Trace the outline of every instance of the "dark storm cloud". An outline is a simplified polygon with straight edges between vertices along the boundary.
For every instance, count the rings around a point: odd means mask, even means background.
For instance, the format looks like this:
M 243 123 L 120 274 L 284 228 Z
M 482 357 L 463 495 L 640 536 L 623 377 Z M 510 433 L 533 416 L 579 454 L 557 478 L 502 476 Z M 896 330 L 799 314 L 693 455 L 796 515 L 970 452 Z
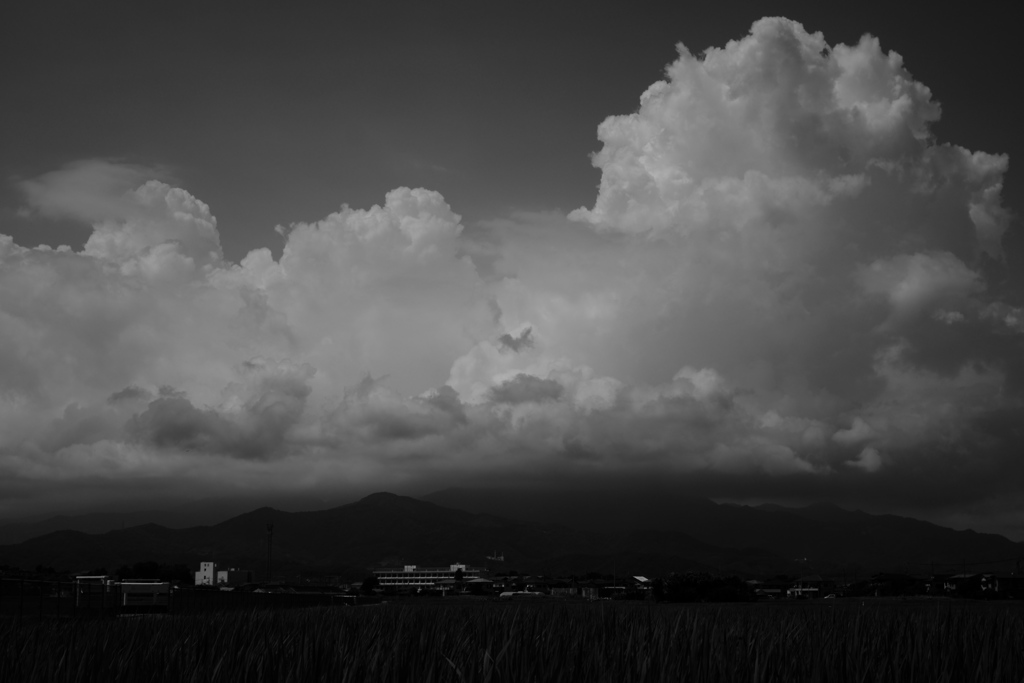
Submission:
M 531 348 L 535 345 L 531 335 L 532 329 L 528 326 L 516 336 L 506 333 L 502 335 L 497 339 L 500 346 L 518 354 L 520 350 Z
M 122 389 L 111 394 L 108 398 L 108 403 L 118 403 L 123 401 L 146 400 L 151 400 L 152 394 L 148 391 L 138 386 L 130 385 Z
M 554 401 L 560 398 L 565 389 L 557 381 L 539 378 L 531 375 L 520 373 L 513 378 L 493 387 L 490 392 L 490 400 L 495 403 L 517 404 L 521 403 L 534 402 Z
M 262 361 L 249 361 L 242 364 L 244 381 L 234 386 L 236 402 L 232 402 L 234 409 L 197 408 L 183 393 L 168 387 L 161 387 L 159 397 L 149 403 L 145 409 L 127 422 L 126 430 L 133 438 L 155 447 L 251 459 L 263 459 L 285 455 L 287 432 L 299 421 L 311 390 L 307 382 L 312 373 L 309 369 L 292 370 L 269 367 Z
M 197 409 L 186 397 L 164 397 L 152 401 L 143 412 L 132 419 L 128 425 L 128 433 L 144 442 L 159 447 L 168 447 L 185 450 L 196 450 L 209 453 L 230 452 L 226 445 L 238 442 L 237 430 L 214 411 Z

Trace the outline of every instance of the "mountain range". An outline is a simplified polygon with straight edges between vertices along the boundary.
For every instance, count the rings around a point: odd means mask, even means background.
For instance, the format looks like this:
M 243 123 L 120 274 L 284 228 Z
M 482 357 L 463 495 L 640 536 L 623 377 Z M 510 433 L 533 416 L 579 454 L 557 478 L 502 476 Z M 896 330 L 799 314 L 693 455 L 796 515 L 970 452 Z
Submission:
M 449 507 L 527 520 L 556 519 L 567 526 L 589 530 L 625 531 L 639 529 L 685 534 L 699 541 L 737 549 L 760 548 L 807 567 L 838 574 L 875 570 L 901 570 L 909 573 L 980 568 L 1016 570 L 1017 561 L 1024 558 L 1024 545 L 996 534 L 954 530 L 928 522 L 895 515 L 878 515 L 848 510 L 827 502 L 801 507 L 773 505 L 749 506 L 714 502 L 707 499 L 673 495 L 665 490 L 576 491 L 511 491 L 496 489 L 447 489 L 424 496 L 425 500 Z
M 706 571 L 751 576 L 819 573 L 856 579 L 882 570 L 920 574 L 989 570 L 1008 572 L 1018 570 L 1024 546 L 1001 536 L 948 529 L 930 523 L 891 515 L 875 515 L 824 504 L 797 508 L 719 504 L 703 499 L 636 493 L 511 492 L 498 490 L 446 489 L 418 499 L 381 492 L 349 504 L 323 510 L 290 512 L 264 507 L 209 525 L 175 529 L 151 522 L 104 530 L 102 525 L 117 522 L 116 517 L 63 518 L 53 523 L 71 527 L 0 546 L 0 565 L 29 568 L 41 565 L 72 571 L 104 567 L 112 571 L 122 565 L 145 561 L 196 566 L 202 561 L 253 569 L 263 577 L 267 564 L 268 539 L 274 576 L 333 575 L 354 580 L 366 576 L 372 567 L 409 565 L 434 566 L 462 562 L 470 565 L 552 575 L 589 572 L 664 575 L 671 572 Z M 486 559 L 497 552 L 505 557 L 501 563 Z M 138 513 L 130 518 L 144 520 L 147 513 Z

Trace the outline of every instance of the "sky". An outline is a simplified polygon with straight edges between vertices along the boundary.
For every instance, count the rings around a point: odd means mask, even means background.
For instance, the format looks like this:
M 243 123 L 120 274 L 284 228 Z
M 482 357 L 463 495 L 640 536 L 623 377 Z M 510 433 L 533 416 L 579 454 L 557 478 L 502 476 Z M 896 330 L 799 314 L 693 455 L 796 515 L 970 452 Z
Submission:
M 803 2 L 764 5 L 618 4 L 345 3 L 304 6 L 39 2 L 4 10 L 0 47 L 0 518 L 115 507 L 140 508 L 210 497 L 293 495 L 328 501 L 380 489 L 415 494 L 449 486 L 655 487 L 731 501 L 832 502 L 1024 537 L 1024 242 L 1018 217 L 1024 189 L 1009 161 L 1019 159 L 1021 109 L 1013 92 L 1015 30 L 1007 17 L 981 3 L 968 15 L 863 4 L 844 9 Z

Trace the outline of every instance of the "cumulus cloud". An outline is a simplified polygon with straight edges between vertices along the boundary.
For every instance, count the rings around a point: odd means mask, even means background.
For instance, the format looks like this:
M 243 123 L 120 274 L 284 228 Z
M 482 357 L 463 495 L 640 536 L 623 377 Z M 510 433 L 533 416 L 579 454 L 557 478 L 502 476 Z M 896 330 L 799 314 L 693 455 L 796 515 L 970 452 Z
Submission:
M 851 426 L 847 429 L 842 429 L 836 432 L 833 436 L 833 440 L 841 444 L 848 445 L 858 444 L 868 440 L 875 434 L 874 430 L 860 417 L 855 417 Z
M 857 468 L 869 473 L 878 471 L 882 464 L 882 460 L 881 456 L 877 450 L 871 447 L 866 447 L 860 453 L 856 459 L 847 463 L 852 467 Z
M 986 306 L 981 312 L 982 317 L 991 320 L 995 321 L 1003 326 L 1009 331 L 1020 333 L 1024 333 L 1024 308 L 1011 306 L 1001 302 L 995 302 Z
M 341 415 L 330 407 L 341 389 L 369 371 L 385 369 L 402 376 L 396 382 L 405 394 L 442 385 L 454 352 L 471 347 L 478 333 L 492 335 L 493 314 L 471 262 L 458 253 L 459 219 L 436 192 L 402 189 L 389 193 L 384 205 L 361 211 L 345 208 L 317 223 L 291 225 L 283 256 L 275 261 L 267 250 L 252 251 L 239 265 L 222 261 L 215 219 L 206 204 L 181 189 L 148 180 L 131 189 L 100 187 L 101 200 L 73 217 L 95 219 L 92 235 L 82 251 L 19 248 L 9 237 L 0 241 L 0 366 L 6 382 L 0 409 L 0 455 L 13 476 L 44 476 L 59 470 L 74 450 L 77 464 L 99 457 L 110 477 L 126 476 L 142 458 L 205 459 L 202 472 L 213 472 L 208 459 L 267 461 L 337 449 L 329 422 Z M 33 205 L 43 206 L 45 190 L 61 195 L 76 174 L 94 177 L 96 164 L 82 163 L 56 178 L 46 176 L 28 184 Z M 412 405 L 444 415 L 448 425 L 463 419 L 450 391 L 442 388 Z M 107 175 L 135 179 L 135 168 L 119 174 L 108 164 L 98 165 Z
M 911 255 L 900 255 L 890 259 L 878 259 L 862 270 L 860 275 L 864 290 L 871 294 L 880 294 L 887 298 L 896 316 L 904 318 L 941 304 L 959 303 L 983 287 L 979 273 L 973 271 L 951 253 L 919 253 Z
M 218 262 L 222 256 L 215 220 L 206 204 L 179 188 L 175 188 L 152 176 L 161 175 L 158 170 L 97 160 L 71 163 L 61 169 L 20 184 L 30 207 L 44 216 L 77 220 L 93 227 L 83 253 L 119 263 L 124 268 L 139 269 L 154 275 L 164 268 L 187 267 Z
M 767 19 L 756 22 L 748 36 L 695 58 L 687 49 L 642 96 L 636 113 L 606 118 L 597 131 L 603 147 L 592 159 L 603 175 L 595 205 L 571 212 L 569 224 L 552 217 L 524 214 L 490 224 L 492 240 L 502 244 L 493 269 L 506 276 L 494 294 L 505 330 L 530 329 L 536 344 L 514 355 L 485 340 L 455 362 L 449 381 L 468 402 L 487 402 L 487 390 L 521 373 L 562 382 L 567 400 L 583 382 L 606 382 L 597 419 L 575 404 L 578 420 L 568 427 L 576 454 L 592 433 L 606 435 L 613 449 L 591 444 L 589 452 L 642 453 L 650 443 L 661 443 L 683 469 L 810 471 L 842 477 L 845 463 L 872 475 L 966 437 L 989 412 L 1020 403 L 1008 382 L 1013 359 L 991 342 L 994 320 L 1013 330 L 1013 308 L 988 299 L 990 266 L 1002 258 L 1002 237 L 1010 223 L 999 197 L 1008 158 L 938 142 L 929 128 L 942 112 L 926 86 L 914 80 L 901 57 L 868 35 L 854 46 L 832 45 L 791 20 Z M 683 430 L 643 421 L 653 415 L 669 415 Z M 629 417 L 618 423 L 607 413 L 622 409 Z M 615 437 L 601 431 L 615 423 Z
M 601 147 L 592 160 L 603 176 L 594 205 L 568 214 L 520 212 L 485 222 L 470 235 L 439 192 L 398 187 L 369 210 L 344 206 L 321 220 L 278 227 L 286 242 L 280 259 L 259 248 L 237 263 L 225 262 L 211 207 L 156 173 L 108 162 L 81 162 L 21 184 L 30 208 L 43 217 L 70 217 L 93 226 L 84 249 L 25 249 L 0 238 L 0 469 L 13 481 L 64 481 L 86 476 L 126 482 L 156 477 L 207 483 L 227 479 L 250 488 L 498 477 L 521 471 L 554 479 L 628 473 L 760 482 L 759 496 L 795 480 L 874 487 L 918 471 L 949 472 L 961 457 L 999 465 L 1022 446 L 1005 419 L 1021 408 L 1019 369 L 1008 349 L 1020 338 L 1022 310 L 992 295 L 1010 222 L 999 197 L 1008 159 L 939 142 L 929 128 L 942 113 L 928 88 L 914 79 L 902 57 L 868 35 L 853 46 L 833 45 L 788 19 L 763 19 L 746 36 L 696 57 L 683 46 L 662 80 L 644 90 L 635 113 L 606 118 L 597 131 Z M 934 476 L 928 486 L 952 491 L 953 480 Z

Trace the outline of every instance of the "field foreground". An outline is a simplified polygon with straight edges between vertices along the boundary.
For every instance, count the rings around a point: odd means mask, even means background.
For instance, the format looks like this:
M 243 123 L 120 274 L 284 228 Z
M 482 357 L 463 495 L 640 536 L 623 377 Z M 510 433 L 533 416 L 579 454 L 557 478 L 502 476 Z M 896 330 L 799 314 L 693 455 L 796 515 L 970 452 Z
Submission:
M 0 680 L 9 681 L 481 681 L 694 681 L 1011 681 L 1024 680 L 1024 606 L 1017 603 L 891 602 L 831 602 L 827 603 L 730 605 L 584 604 L 509 604 L 487 603 L 439 605 L 393 604 L 359 608 L 326 608 L 178 616 L 153 616 L 95 620 L 0 621 Z

